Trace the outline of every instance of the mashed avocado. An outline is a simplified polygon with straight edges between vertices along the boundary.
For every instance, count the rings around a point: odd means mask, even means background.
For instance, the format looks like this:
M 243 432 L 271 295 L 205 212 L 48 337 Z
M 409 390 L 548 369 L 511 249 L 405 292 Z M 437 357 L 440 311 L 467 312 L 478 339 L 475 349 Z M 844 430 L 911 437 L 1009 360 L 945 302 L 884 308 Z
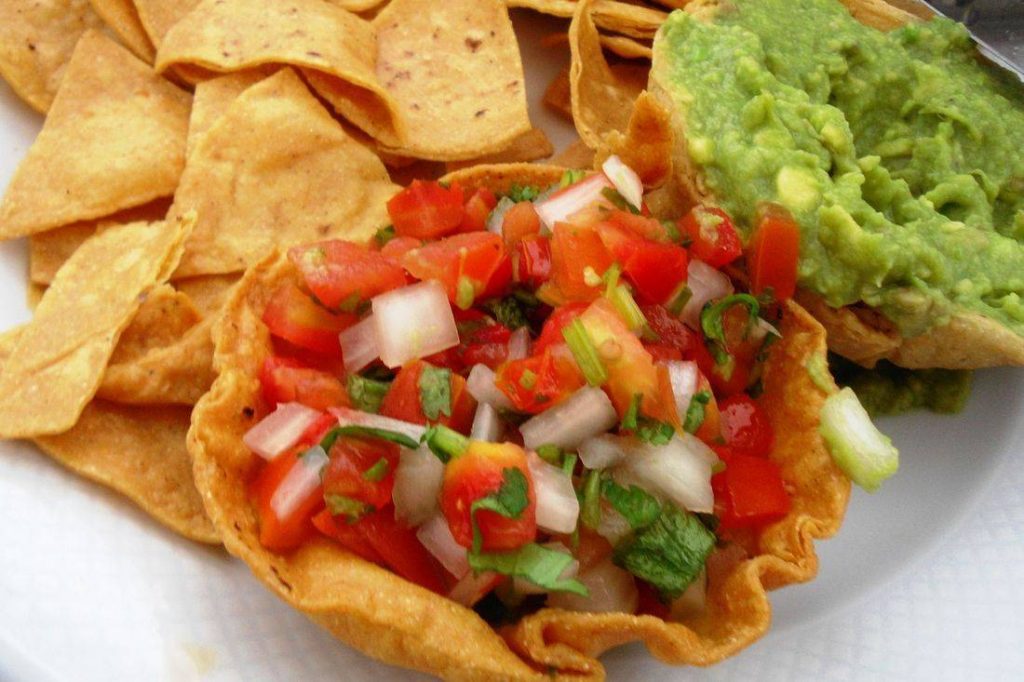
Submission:
M 862 404 L 871 416 L 895 415 L 918 409 L 926 409 L 937 413 L 950 414 L 958 413 L 963 409 L 970 394 L 973 374 L 969 371 L 940 369 L 918 370 L 907 370 L 882 361 L 874 369 L 867 369 L 833 354 L 829 361 L 831 371 L 839 385 L 852 387 Z
M 886 33 L 861 25 L 836 0 L 725 0 L 711 24 L 683 12 L 673 12 L 657 38 L 652 81 L 669 94 L 685 117 L 689 156 L 702 170 L 708 188 L 748 235 L 758 200 L 779 201 L 791 210 L 802 227 L 800 283 L 836 307 L 861 300 L 883 312 L 907 336 L 919 334 L 963 307 L 994 319 L 1024 335 L 1024 96 L 1019 85 L 979 62 L 964 27 L 942 18 Z

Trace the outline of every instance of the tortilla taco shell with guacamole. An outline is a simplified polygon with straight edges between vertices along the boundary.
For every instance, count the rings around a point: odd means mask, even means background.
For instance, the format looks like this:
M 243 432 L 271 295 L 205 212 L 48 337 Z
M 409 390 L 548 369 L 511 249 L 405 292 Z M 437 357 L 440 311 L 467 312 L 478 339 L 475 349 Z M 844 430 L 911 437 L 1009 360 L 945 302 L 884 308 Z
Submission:
M 783 204 L 801 226 L 798 300 L 827 328 L 830 349 L 868 367 L 884 359 L 904 367 L 965 369 L 1024 363 L 1024 154 L 1024 89 L 1008 75 L 982 63 L 965 27 L 945 19 L 924 20 L 883 3 L 864 0 L 733 0 L 729 2 L 693 2 L 668 17 L 655 42 L 649 90 L 672 115 L 674 172 L 662 193 L 674 207 L 715 202 L 732 216 L 745 241 L 751 241 L 759 201 Z

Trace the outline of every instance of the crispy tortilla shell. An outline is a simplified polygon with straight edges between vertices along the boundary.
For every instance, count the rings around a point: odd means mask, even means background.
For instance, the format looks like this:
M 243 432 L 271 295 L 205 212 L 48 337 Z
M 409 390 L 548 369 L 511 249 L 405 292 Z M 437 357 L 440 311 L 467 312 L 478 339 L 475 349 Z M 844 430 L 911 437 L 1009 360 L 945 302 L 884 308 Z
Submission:
M 1024 339 L 994 320 L 966 310 L 955 312 L 946 323 L 938 325 L 917 336 L 903 338 L 886 318 L 862 306 L 840 309 L 830 308 L 811 292 L 802 292 L 799 298 L 826 328 L 830 349 L 858 363 L 870 368 L 882 358 L 909 369 L 935 368 L 968 369 L 1009 365 L 1024 365 Z M 698 203 L 715 203 L 715 198 L 705 185 L 699 168 L 689 156 L 687 149 L 685 112 L 675 107 L 669 90 L 672 80 L 661 73 L 656 55 L 649 84 L 650 91 L 660 105 L 669 112 L 674 139 L 671 156 L 673 168 L 669 181 L 651 197 L 650 205 L 655 212 L 666 211 L 679 215 Z M 879 0 L 842 0 L 853 16 L 867 25 L 884 31 L 917 20 L 917 16 Z M 721 3 L 714 0 L 695 0 L 684 9 L 702 20 L 712 21 Z
M 147 63 L 153 63 L 155 56 L 155 48 L 140 20 L 139 14 L 132 0 L 90 0 L 93 9 L 133 53 Z
M 667 623 L 655 617 L 618 614 L 597 615 L 546 609 L 497 634 L 474 613 L 319 539 L 286 556 L 274 554 L 259 545 L 257 515 L 245 487 L 254 460 L 240 439 L 266 409 L 260 402 L 258 371 L 271 349 L 269 333 L 260 318 L 268 299 L 280 284 L 296 276 L 293 267 L 282 256 L 272 256 L 250 269 L 233 293 L 215 330 L 217 380 L 195 409 L 189 439 L 197 487 L 228 551 L 246 561 L 256 576 L 277 595 L 347 643 L 376 658 L 451 679 L 474 680 L 550 679 L 548 672 L 585 679 L 604 679 L 604 669 L 595 657 L 608 648 L 641 639 L 655 655 L 666 662 L 705 665 L 726 658 L 763 635 L 770 622 L 770 607 L 765 590 L 811 579 L 818 568 L 812 540 L 830 536 L 840 527 L 851 485 L 834 464 L 818 432 L 818 415 L 826 394 L 814 384 L 804 364 L 812 358 L 825 360 L 824 329 L 795 303 L 788 306 L 782 325 L 784 339 L 774 346 L 765 369 L 763 403 L 777 432 L 773 454 L 793 495 L 793 509 L 787 517 L 756 535 L 739 538 L 711 573 L 708 613 L 687 623 Z M 486 186 L 498 193 L 515 184 L 544 186 L 559 179 L 561 167 L 520 165 L 469 168 L 445 177 L 468 187 Z

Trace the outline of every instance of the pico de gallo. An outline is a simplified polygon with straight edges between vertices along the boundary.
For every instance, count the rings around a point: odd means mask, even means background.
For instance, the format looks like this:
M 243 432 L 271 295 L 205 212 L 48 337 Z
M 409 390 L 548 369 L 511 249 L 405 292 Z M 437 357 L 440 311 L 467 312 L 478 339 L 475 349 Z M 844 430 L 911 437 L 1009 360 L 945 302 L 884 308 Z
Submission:
M 507 612 L 544 604 L 578 610 L 678 615 L 703 603 L 707 558 L 731 534 L 759 529 L 786 516 L 792 503 L 779 468 L 769 457 L 774 439 L 772 424 L 756 400 L 766 351 L 776 338 L 780 302 L 793 295 L 797 274 L 798 229 L 782 208 L 768 205 L 746 255 L 729 216 L 718 208 L 699 206 L 678 220 L 660 221 L 649 214 L 638 175 L 613 155 L 597 173 L 567 172 L 555 187 L 512 187 L 505 195 L 432 181 L 415 181 L 387 203 L 392 223 L 367 246 L 334 240 L 291 249 L 296 277 L 272 294 L 262 316 L 275 344 L 259 375 L 265 415 L 243 439 L 256 457 L 250 492 L 259 517 L 261 543 L 270 550 L 287 553 L 319 536 L 426 588 L 483 611 L 496 605 Z M 746 257 L 751 293 L 741 292 L 724 270 Z

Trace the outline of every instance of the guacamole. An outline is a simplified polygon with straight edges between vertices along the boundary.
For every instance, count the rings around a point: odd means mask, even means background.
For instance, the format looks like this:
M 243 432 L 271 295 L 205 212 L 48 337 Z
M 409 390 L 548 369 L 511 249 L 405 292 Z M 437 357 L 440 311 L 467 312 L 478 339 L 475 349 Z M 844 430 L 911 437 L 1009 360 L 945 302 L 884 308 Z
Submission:
M 836 355 L 831 355 L 829 359 L 830 369 L 838 385 L 851 387 L 865 408 L 871 416 L 895 415 L 918 409 L 924 409 L 943 414 L 953 414 L 962 411 L 970 394 L 973 375 L 971 371 L 942 369 L 912 370 L 904 369 L 883 361 L 870 370 Z
M 884 313 L 907 336 L 917 335 L 966 308 L 993 319 L 1024 335 L 1024 94 L 1019 84 L 979 61 L 964 27 L 941 18 L 886 33 L 859 24 L 836 0 L 731 0 L 709 24 L 681 11 L 672 14 L 657 36 L 652 80 L 685 116 L 688 154 L 704 175 L 706 185 L 748 238 L 757 202 L 768 199 L 788 206 L 802 227 L 800 284 L 836 307 L 862 301 Z

